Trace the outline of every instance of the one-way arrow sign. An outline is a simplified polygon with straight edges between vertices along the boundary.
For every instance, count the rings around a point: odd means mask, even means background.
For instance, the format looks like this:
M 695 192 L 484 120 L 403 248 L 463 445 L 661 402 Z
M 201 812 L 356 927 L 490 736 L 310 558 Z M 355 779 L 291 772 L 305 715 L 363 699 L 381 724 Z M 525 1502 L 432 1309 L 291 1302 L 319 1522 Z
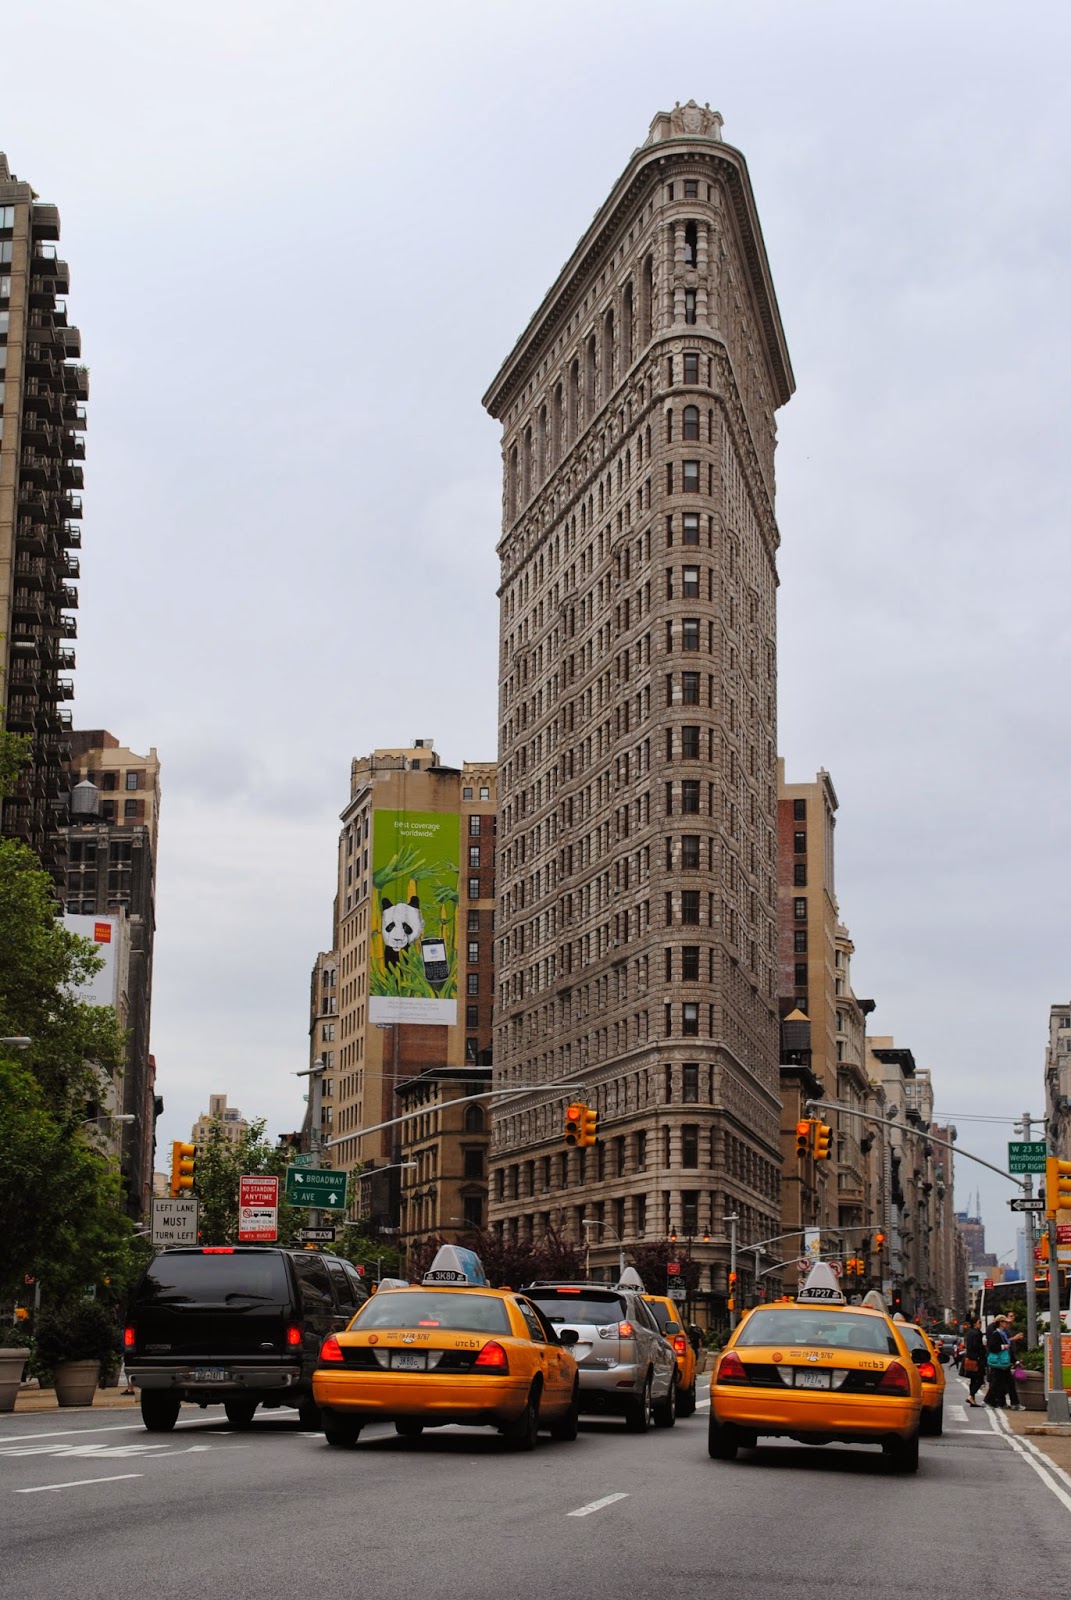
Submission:
M 1009 1200 L 1010 1207 L 1013 1211 L 1022 1212 L 1039 1212 L 1045 1210 L 1046 1202 L 1043 1197 L 1020 1197 Z

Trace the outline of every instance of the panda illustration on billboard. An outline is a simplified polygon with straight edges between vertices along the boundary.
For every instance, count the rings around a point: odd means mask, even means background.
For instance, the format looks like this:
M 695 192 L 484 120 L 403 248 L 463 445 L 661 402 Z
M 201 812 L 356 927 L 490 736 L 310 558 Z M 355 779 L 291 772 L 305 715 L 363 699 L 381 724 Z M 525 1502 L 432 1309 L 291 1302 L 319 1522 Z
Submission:
M 414 895 L 408 903 L 396 904 L 384 896 L 382 903 L 382 930 L 385 964 L 389 970 L 398 963 L 400 952 L 421 938 L 425 926 L 419 903 L 419 897 Z

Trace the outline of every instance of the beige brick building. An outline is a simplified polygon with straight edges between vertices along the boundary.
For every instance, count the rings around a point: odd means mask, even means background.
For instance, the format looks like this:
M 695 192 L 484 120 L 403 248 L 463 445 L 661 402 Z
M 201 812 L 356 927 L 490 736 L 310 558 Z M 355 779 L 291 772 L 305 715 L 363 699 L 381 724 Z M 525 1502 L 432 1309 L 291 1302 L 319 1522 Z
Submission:
M 721 139 L 721 116 L 693 103 L 659 115 L 493 381 L 484 403 L 503 428 L 504 497 L 501 566 L 496 1086 L 546 1084 L 495 1117 L 491 1217 L 510 1234 L 561 1224 L 577 1240 L 593 1222 L 593 1265 L 616 1263 L 617 1243 L 671 1233 L 714 1242 L 694 1249 L 714 1270 L 702 1285 L 723 1298 L 728 1250 L 725 1214 L 737 1212 L 741 1243 L 777 1232 L 780 1153 L 777 1059 L 776 883 L 774 414 L 792 395 L 793 379 L 745 160 Z M 563 1083 L 575 1082 L 600 1115 L 600 1146 L 567 1154 L 562 1145 Z
M 334 1168 L 393 1168 L 381 1178 L 363 1177 L 352 1207 L 372 1231 L 397 1231 L 402 1213 L 423 1214 L 407 1193 L 418 1188 L 417 1174 L 396 1168 L 403 1157 L 401 1128 L 389 1128 L 366 1135 L 362 1131 L 398 1116 L 415 1094 L 411 1082 L 426 1072 L 437 1074 L 435 1094 L 439 1095 L 443 1070 L 488 1062 L 491 1049 L 494 999 L 495 769 L 492 763 L 465 763 L 459 768 L 444 766 L 428 738 L 407 746 L 378 749 L 351 762 L 350 800 L 341 815 L 332 950 L 318 956 L 312 983 L 310 1061 L 324 1061 L 320 1143 Z M 396 812 L 457 814 L 460 846 L 457 914 L 458 994 L 454 1024 L 376 1023 L 370 1015 L 370 965 L 375 937 L 372 893 L 377 819 Z M 406 1101 L 399 1093 L 408 1084 Z

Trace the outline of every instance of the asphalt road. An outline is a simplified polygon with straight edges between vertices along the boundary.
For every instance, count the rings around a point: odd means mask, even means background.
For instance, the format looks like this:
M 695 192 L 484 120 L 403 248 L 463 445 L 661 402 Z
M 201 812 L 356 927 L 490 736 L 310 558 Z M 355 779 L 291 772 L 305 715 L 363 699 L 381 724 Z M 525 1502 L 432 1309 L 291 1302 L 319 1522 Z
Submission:
M 997 1428 L 995 1416 L 963 1406 L 964 1386 L 950 1377 L 944 1437 L 923 1441 L 920 1471 L 907 1479 L 889 1473 L 877 1449 L 767 1444 L 729 1464 L 706 1457 L 706 1409 L 669 1430 L 629 1437 L 616 1422 L 587 1422 L 575 1444 L 542 1440 L 533 1455 L 512 1454 L 490 1431 L 448 1429 L 403 1442 L 387 1427 L 368 1428 L 354 1452 L 338 1451 L 300 1429 L 293 1412 L 268 1413 L 244 1433 L 229 1428 L 219 1410 L 185 1409 L 173 1435 L 149 1435 L 129 1412 L 50 1413 L 0 1418 L 0 1596 L 29 1600 L 304 1600 L 368 1594 L 378 1600 L 559 1600 L 615 1600 L 659 1595 L 825 1600 L 902 1600 L 1048 1593 L 1071 1572 L 1071 1483 Z

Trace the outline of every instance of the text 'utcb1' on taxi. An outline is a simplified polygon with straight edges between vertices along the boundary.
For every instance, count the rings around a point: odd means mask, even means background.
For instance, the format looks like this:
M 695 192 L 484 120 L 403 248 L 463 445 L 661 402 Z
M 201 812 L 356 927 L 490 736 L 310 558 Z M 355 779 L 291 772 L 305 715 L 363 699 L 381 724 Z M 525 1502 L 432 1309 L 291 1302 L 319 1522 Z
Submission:
M 819 1261 L 811 1270 L 796 1300 L 758 1306 L 741 1322 L 717 1360 L 712 1379 L 708 1448 L 711 1458 L 732 1461 L 741 1447 L 755 1447 L 759 1436 L 784 1436 L 810 1445 L 837 1442 L 879 1444 L 894 1470 L 917 1471 L 922 1393 L 920 1377 L 907 1343 L 876 1293 L 867 1296 L 861 1306 L 848 1306 L 830 1265 Z
M 579 1383 L 576 1362 L 568 1347 L 568 1332 L 560 1338 L 544 1314 L 521 1293 L 489 1287 L 479 1258 L 471 1251 L 448 1245 L 439 1250 L 422 1284 L 380 1290 L 361 1309 L 342 1334 L 330 1336 L 323 1344 L 312 1387 L 329 1445 L 352 1447 L 368 1422 L 392 1422 L 402 1437 L 417 1437 L 425 1428 L 454 1424 L 494 1427 L 517 1449 L 533 1449 L 540 1429 L 561 1440 L 575 1440 L 578 1431 Z

